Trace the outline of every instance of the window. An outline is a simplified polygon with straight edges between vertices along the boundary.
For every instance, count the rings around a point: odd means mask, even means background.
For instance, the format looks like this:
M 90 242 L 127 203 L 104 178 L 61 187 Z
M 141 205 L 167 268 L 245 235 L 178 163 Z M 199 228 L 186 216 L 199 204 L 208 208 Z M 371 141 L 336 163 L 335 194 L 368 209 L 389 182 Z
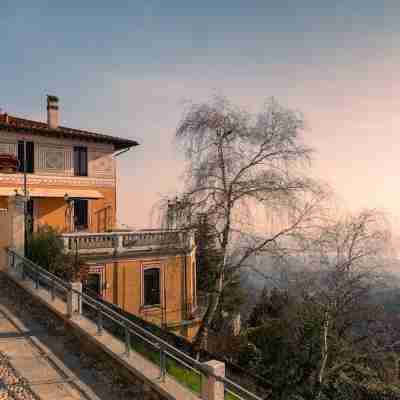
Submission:
M 26 172 L 29 173 L 33 173 L 34 171 L 34 144 L 35 143 L 31 142 L 18 141 L 18 156 L 19 166 L 18 171 L 20 172 L 24 172 L 24 160 L 25 146 L 26 148 Z
M 160 305 L 160 268 L 145 268 L 143 274 L 143 294 L 144 306 Z
M 94 295 L 99 296 L 101 295 L 101 277 L 100 273 L 89 273 L 87 277 L 87 279 L 85 283 L 85 287 L 88 291 L 89 296 L 90 295 Z
M 74 223 L 75 229 L 76 231 L 83 230 L 84 230 L 88 228 L 88 200 L 80 199 L 75 199 L 74 202 Z
M 88 174 L 88 165 L 87 148 L 78 146 L 79 147 L 74 147 L 74 175 L 77 176 L 87 176 Z

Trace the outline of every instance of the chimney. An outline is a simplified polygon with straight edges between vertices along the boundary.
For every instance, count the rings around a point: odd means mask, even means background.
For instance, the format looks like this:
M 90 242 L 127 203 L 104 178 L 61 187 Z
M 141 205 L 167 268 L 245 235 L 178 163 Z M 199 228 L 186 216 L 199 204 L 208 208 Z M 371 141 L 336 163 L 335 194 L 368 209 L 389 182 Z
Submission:
M 8 124 L 9 122 L 8 114 L 4 112 L 2 108 L 0 108 L 0 121 L 1 123 L 5 123 Z
M 59 118 L 58 97 L 51 95 L 47 95 L 47 117 L 48 127 L 51 129 L 57 129 L 59 126 Z

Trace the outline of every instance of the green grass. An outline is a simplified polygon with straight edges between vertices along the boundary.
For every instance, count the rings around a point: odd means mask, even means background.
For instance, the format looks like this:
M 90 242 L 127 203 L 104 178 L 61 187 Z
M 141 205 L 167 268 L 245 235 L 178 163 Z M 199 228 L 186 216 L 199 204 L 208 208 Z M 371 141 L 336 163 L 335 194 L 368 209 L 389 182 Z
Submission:
M 201 379 L 200 375 L 189 369 L 181 365 L 175 360 L 167 356 L 166 359 L 166 369 L 168 374 L 173 377 L 179 382 L 194 392 L 200 394 L 201 388 Z M 138 338 L 132 338 L 131 343 L 132 349 L 140 354 L 150 361 L 159 366 L 160 364 L 160 356 L 159 351 L 154 348 L 150 345 Z
M 199 394 L 201 393 L 201 375 L 182 365 L 172 358 L 167 356 L 166 359 L 166 367 L 167 373 L 193 392 Z M 138 353 L 150 361 L 159 366 L 160 366 L 160 358 L 159 351 L 154 348 L 149 344 L 143 341 L 139 338 L 136 337 L 131 339 L 131 348 Z M 225 393 L 224 400 L 238 400 L 241 398 L 231 393 Z
M 227 400 L 240 400 L 242 399 L 238 396 L 231 393 L 229 393 L 225 392 L 224 399 Z

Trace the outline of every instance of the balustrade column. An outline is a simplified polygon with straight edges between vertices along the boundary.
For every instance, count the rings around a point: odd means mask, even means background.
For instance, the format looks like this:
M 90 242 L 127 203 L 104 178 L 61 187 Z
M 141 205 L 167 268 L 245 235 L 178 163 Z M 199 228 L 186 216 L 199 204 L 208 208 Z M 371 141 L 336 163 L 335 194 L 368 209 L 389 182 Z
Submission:
M 70 287 L 67 293 L 67 312 L 68 318 L 72 318 L 75 315 L 80 315 L 82 311 L 82 283 L 80 282 L 71 282 Z
M 212 360 L 202 364 L 208 375 L 202 375 L 201 392 L 201 399 L 206 400 L 224 400 L 224 383 L 217 377 L 225 377 L 225 363 L 216 360 Z
M 120 253 L 124 251 L 124 236 L 122 235 L 117 235 L 116 238 L 116 250 L 119 254 Z

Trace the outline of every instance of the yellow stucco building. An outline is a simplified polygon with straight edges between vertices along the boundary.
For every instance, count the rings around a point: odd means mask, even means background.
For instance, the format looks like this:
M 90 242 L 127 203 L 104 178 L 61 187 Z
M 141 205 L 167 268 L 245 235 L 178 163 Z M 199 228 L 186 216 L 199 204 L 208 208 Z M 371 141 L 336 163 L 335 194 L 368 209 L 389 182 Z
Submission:
M 19 161 L 18 171 L 14 173 L 0 173 L 0 208 L 7 208 L 8 197 L 17 193 L 24 194 L 26 189 L 28 198 L 27 209 L 31 230 L 35 231 L 40 225 L 49 225 L 59 229 L 68 252 L 77 252 L 83 261 L 82 274 L 84 285 L 104 299 L 138 316 L 152 321 L 190 338 L 194 335 L 198 326 L 196 284 L 196 265 L 194 233 L 175 230 L 118 230 L 116 226 L 117 190 L 116 156 L 138 145 L 137 141 L 86 131 L 59 126 L 59 105 L 57 96 L 47 96 L 47 123 L 19 118 L 0 112 L 0 154 L 13 154 Z

